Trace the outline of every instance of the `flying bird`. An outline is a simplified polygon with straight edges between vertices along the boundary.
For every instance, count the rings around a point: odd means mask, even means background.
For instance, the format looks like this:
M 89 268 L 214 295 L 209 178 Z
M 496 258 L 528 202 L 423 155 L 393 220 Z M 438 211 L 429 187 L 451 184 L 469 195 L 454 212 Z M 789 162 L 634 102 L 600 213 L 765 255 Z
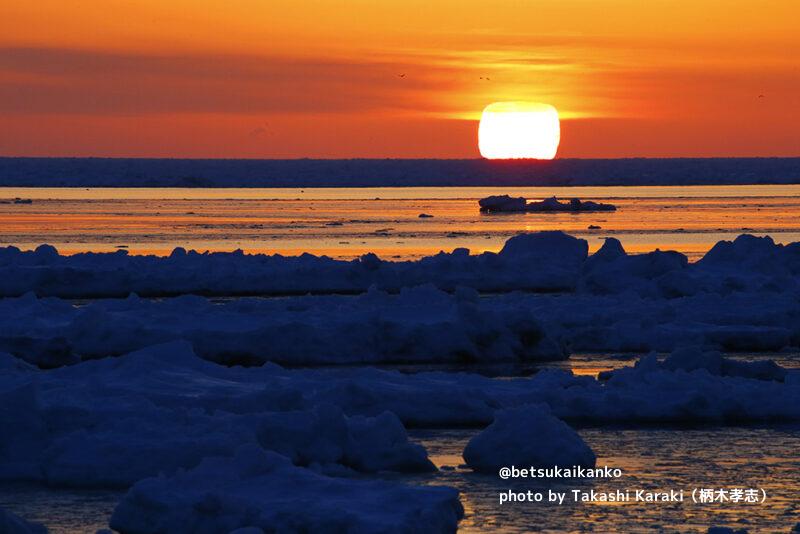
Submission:
M 398 74 L 398 77 L 403 78 L 405 77 L 405 73 L 401 74 Z

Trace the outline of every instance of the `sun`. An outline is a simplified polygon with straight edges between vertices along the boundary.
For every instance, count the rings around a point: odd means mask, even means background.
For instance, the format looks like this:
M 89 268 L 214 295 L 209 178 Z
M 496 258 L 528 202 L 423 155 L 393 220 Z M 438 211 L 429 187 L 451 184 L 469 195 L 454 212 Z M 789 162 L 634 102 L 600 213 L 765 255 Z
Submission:
M 479 127 L 479 149 L 482 156 L 488 159 L 554 159 L 560 140 L 560 127 L 558 113 L 554 107 L 546 104 L 526 102 L 496 102 L 487 106 L 483 111 Z

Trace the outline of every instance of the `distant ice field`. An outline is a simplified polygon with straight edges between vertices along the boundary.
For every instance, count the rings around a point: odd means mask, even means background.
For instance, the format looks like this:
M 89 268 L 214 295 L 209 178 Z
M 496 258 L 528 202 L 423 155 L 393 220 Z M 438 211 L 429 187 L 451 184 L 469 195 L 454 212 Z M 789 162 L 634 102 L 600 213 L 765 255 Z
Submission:
M 561 230 L 588 240 L 592 251 L 598 249 L 606 236 L 618 237 L 629 252 L 648 252 L 657 248 L 677 250 L 695 260 L 717 242 L 744 233 L 772 236 L 779 243 L 800 241 L 800 185 L 719 185 L 715 186 L 491 187 L 291 188 L 0 188 L 0 244 L 32 249 L 42 243 L 54 244 L 61 253 L 126 249 L 133 254 L 169 254 L 177 246 L 200 251 L 243 251 L 296 255 L 304 252 L 347 259 L 372 251 L 387 259 L 412 259 L 465 246 L 474 253 L 499 250 L 507 238 L 524 231 Z M 476 200 L 492 194 L 507 194 L 537 201 L 552 196 L 609 202 L 617 206 L 617 212 L 583 213 L 525 213 L 481 214 Z
M 0 157 L 0 186 L 111 187 L 169 187 L 220 188 L 339 187 L 493 186 L 673 185 L 722 184 L 800 184 L 800 157 L 769 158 L 646 158 L 533 160 L 529 159 L 494 160 L 480 159 L 303 159 L 281 160 L 102 158 L 22 158 Z

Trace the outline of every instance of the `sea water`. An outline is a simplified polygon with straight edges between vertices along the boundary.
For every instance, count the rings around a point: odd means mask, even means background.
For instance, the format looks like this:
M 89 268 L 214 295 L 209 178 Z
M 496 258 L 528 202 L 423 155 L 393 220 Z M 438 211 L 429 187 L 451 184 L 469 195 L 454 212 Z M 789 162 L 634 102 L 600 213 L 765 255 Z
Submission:
M 264 189 L 110 188 L 0 188 L 0 245 L 15 245 L 26 250 L 47 242 L 63 253 L 124 250 L 137 254 L 169 254 L 175 246 L 202 251 L 244 251 L 294 255 L 306 252 L 338 258 L 353 258 L 372 251 L 387 259 L 409 259 L 464 247 L 475 253 L 500 250 L 508 238 L 523 231 L 560 230 L 588 240 L 592 251 L 598 248 L 606 237 L 618 237 L 629 252 L 648 252 L 657 248 L 681 251 L 695 260 L 721 239 L 731 239 L 742 233 L 771 236 L 780 243 L 800 241 L 800 185 L 761 185 L 755 186 L 537 187 L 515 188 L 465 187 Z M 538 200 L 551 196 L 599 200 L 617 205 L 616 212 L 481 214 L 476 200 L 492 194 L 506 194 Z M 29 204 L 13 203 L 15 198 L 33 201 Z

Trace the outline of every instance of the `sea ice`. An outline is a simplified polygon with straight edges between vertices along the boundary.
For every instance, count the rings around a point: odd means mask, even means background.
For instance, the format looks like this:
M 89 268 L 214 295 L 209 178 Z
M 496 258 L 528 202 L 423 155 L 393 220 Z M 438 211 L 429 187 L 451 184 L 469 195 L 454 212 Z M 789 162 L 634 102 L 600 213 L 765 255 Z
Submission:
M 24 369 L 0 374 L 0 424 L 15 431 L 0 434 L 0 480 L 46 481 L 53 486 L 126 487 L 142 478 L 194 467 L 206 456 L 232 454 L 243 442 L 278 452 L 299 465 L 330 474 L 385 471 L 426 471 L 432 468 L 423 449 L 409 442 L 404 427 L 483 427 L 497 420 L 498 432 L 522 425 L 521 436 L 529 440 L 528 426 L 558 419 L 590 425 L 689 423 L 734 424 L 800 420 L 800 379 L 798 371 L 786 371 L 770 364 L 766 373 L 760 365 L 731 366 L 713 355 L 679 352 L 662 363 L 652 354 L 631 367 L 618 370 L 601 380 L 557 370 L 542 370 L 530 378 L 496 379 L 462 373 L 422 373 L 412 374 L 361 368 L 285 370 L 271 363 L 258 368 L 226 367 L 197 358 L 187 342 L 172 342 L 119 357 L 89 361 L 52 370 Z M 554 416 L 539 414 L 537 404 L 548 405 Z M 503 409 L 521 408 L 521 414 L 498 416 Z
M 245 298 L 219 302 L 191 295 L 155 300 L 137 298 L 97 300 L 80 306 L 55 298 L 38 298 L 30 293 L 18 298 L 0 299 L 0 350 L 44 368 L 131 352 L 151 345 L 181 339 L 189 341 L 201 357 L 229 364 L 259 365 L 267 361 L 291 365 L 369 363 L 449 363 L 554 360 L 565 359 L 570 352 L 668 352 L 686 345 L 727 352 L 774 352 L 800 346 L 800 290 L 769 291 L 752 289 L 733 292 L 700 291 L 681 265 L 665 253 L 655 256 L 621 256 L 608 260 L 607 246 L 584 263 L 585 273 L 576 293 L 539 294 L 513 293 L 480 297 L 473 289 L 461 288 L 450 294 L 430 285 L 403 289 L 397 295 L 374 289 L 357 296 L 301 296 L 278 299 Z M 560 275 L 580 263 L 583 242 L 559 235 L 538 234 L 526 237 L 562 251 L 559 261 L 528 253 L 528 247 L 516 245 L 521 239 L 509 240 L 508 253 L 543 276 L 547 269 L 535 269 L 541 262 L 565 267 L 551 271 L 554 277 L 562 276 L 561 285 L 575 282 Z M 628 276 L 615 277 L 613 269 L 588 288 L 588 280 L 605 265 L 631 260 L 635 267 Z
M 568 212 L 615 211 L 616 207 L 610 204 L 606 204 L 572 198 L 567 202 L 561 202 L 555 197 L 551 197 L 538 202 L 529 202 L 523 197 L 511 197 L 507 195 L 494 195 L 479 200 L 480 211 L 493 213 L 502 212 Z
M 557 231 L 517 235 L 498 253 L 471 254 L 464 248 L 411 261 L 385 261 L 370 253 L 350 262 L 305 254 L 293 257 L 235 252 L 202 253 L 176 248 L 169 257 L 133 256 L 122 250 L 112 253 L 86 253 L 63 257 L 51 246 L 41 245 L 34 251 L 23 252 L 15 247 L 0 247 L 0 296 L 23 296 L 26 292 L 68 298 L 124 297 L 131 293 L 147 296 L 171 296 L 189 293 L 207 295 L 292 295 L 312 293 L 362 293 L 373 287 L 395 293 L 407 287 L 429 284 L 451 293 L 461 286 L 483 292 L 533 291 L 538 292 L 581 292 L 593 294 L 633 293 L 643 297 L 672 299 L 703 293 L 726 295 L 742 292 L 777 293 L 800 290 L 800 244 L 776 245 L 771 239 L 742 235 L 733 242 L 719 242 L 703 259 L 692 265 L 682 253 L 657 251 L 639 255 L 627 255 L 617 240 L 611 239 L 594 255 L 587 257 L 588 243 Z
M 262 159 L 216 160 L 200 159 L 94 158 L 36 158 L 0 157 L 0 187 L 174 187 L 214 187 L 219 188 L 246 187 L 324 187 L 499 186 L 653 185 L 724 184 L 792 184 L 800 182 L 800 158 L 664 158 L 580 159 L 560 158 L 549 161 L 518 160 L 504 161 L 481 159 L 350 159 L 328 160 L 300 159 L 284 160 Z
M 276 375 L 268 388 L 258 382 L 270 374 L 243 369 L 231 370 L 196 358 L 188 344 L 178 342 L 149 348 L 118 358 L 88 362 L 56 371 L 20 374 L 20 381 L 7 376 L 0 386 L 0 421 L 16 429 L 0 438 L 0 480 L 43 480 L 54 486 L 127 487 L 139 479 L 195 466 L 205 456 L 231 454 L 241 443 L 257 443 L 264 448 L 278 451 L 299 464 L 324 470 L 383 471 L 429 471 L 435 469 L 423 448 L 410 442 L 403 426 L 395 414 L 383 411 L 374 416 L 359 414 L 347 418 L 338 407 L 311 398 L 303 399 L 303 385 L 291 384 L 291 390 L 281 389 L 282 378 Z
M 771 360 L 741 361 L 723 357 L 719 352 L 704 352 L 695 347 L 685 347 L 675 351 L 662 362 L 661 366 L 665 369 L 675 371 L 675 370 L 692 371 L 699 369 L 703 369 L 714 375 L 748 378 L 760 380 L 771 380 L 782 382 L 786 379 L 788 372 Z
M 55 299 L 38 299 L 31 294 L 15 299 L 0 299 L 0 348 L 41 367 L 53 367 L 87 359 L 123 354 L 155 344 L 182 339 L 191 342 L 197 353 L 208 359 L 224 363 L 259 364 L 269 361 L 287 364 L 410 362 L 444 362 L 564 359 L 568 354 L 559 339 L 550 337 L 531 313 L 523 307 L 487 307 L 473 290 L 461 290 L 451 295 L 430 286 L 403 289 L 397 296 L 376 289 L 356 297 L 340 296 L 296 297 L 285 299 L 243 299 L 217 305 L 202 297 L 188 296 L 152 301 L 131 296 L 127 299 L 95 301 L 79 308 Z
M 483 431 L 471 439 L 464 450 L 463 457 L 468 466 L 477 471 L 496 474 L 500 468 L 513 466 L 529 468 L 569 467 L 578 466 L 594 468 L 596 457 L 589 447 L 575 431 L 551 414 L 549 407 L 541 405 L 524 405 L 517 408 L 497 411 L 493 422 Z
M 362 472 L 394 471 L 407 472 L 434 471 L 436 467 L 428 460 L 426 451 L 422 446 L 409 442 L 405 428 L 394 413 L 386 411 L 376 417 L 354 416 L 350 418 L 345 417 L 340 408 L 333 405 L 322 404 L 309 411 L 300 412 L 292 411 L 265 415 L 260 420 L 257 432 L 259 444 L 266 449 L 278 452 L 289 458 L 296 464 L 301 466 L 340 464 Z
M 233 457 L 209 457 L 194 469 L 171 476 L 145 479 L 133 486 L 115 509 L 110 522 L 112 528 L 128 534 L 187 531 L 200 534 L 226 532 L 248 527 L 271 532 L 364 532 L 387 533 L 414 532 L 429 533 L 454 532 L 463 513 L 456 490 L 445 487 L 412 487 L 390 482 L 368 481 L 328 477 L 293 465 L 284 456 L 263 450 L 254 445 L 239 447 Z
M 47 534 L 48 530 L 45 526 L 39 523 L 30 522 L 0 507 L 0 533 L 5 534 Z

